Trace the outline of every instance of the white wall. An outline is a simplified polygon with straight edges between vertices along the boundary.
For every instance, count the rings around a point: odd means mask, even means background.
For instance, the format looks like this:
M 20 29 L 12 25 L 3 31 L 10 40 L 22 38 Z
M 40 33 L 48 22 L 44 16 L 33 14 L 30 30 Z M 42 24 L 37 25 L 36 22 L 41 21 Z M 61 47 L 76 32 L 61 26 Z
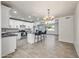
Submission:
M 59 18 L 59 41 L 68 42 L 69 43 L 73 43 L 73 16 L 67 16 Z M 68 17 L 70 18 L 67 18 Z
M 79 57 L 79 3 L 78 3 L 75 14 L 75 28 L 74 26 L 75 30 L 75 32 L 74 35 L 75 33 L 74 45 L 76 49 L 78 55 Z

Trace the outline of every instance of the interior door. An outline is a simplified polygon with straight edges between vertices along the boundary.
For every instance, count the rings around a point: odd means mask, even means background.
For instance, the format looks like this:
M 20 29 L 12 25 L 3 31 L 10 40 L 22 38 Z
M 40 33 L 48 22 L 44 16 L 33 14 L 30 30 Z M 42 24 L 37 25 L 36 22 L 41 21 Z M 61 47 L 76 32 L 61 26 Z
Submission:
M 63 17 L 59 19 L 59 41 L 69 42 L 69 43 L 72 43 L 73 42 L 73 17 L 72 16 L 68 16 L 68 17 Z M 69 17 L 69 18 L 68 17 Z

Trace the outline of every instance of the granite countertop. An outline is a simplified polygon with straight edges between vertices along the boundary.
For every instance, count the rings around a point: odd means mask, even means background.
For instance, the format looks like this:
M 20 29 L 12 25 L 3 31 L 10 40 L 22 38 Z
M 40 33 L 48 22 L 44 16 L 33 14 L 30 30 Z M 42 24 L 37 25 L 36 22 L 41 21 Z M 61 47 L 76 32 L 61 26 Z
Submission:
M 6 33 L 4 34 L 2 34 L 2 38 L 7 37 L 17 36 L 17 34 L 11 33 L 10 34 Z
M 2 34 L 9 33 L 19 33 L 19 31 L 15 31 L 17 32 L 2 32 Z

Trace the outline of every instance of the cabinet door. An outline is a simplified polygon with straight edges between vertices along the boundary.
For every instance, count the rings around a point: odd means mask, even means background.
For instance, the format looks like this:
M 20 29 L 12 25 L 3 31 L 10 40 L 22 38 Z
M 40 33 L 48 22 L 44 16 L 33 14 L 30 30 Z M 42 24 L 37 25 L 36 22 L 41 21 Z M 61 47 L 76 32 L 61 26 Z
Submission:
M 12 28 L 16 28 L 16 20 L 9 19 L 10 21 L 10 23 L 9 23 L 11 27 Z
M 8 28 L 9 26 L 9 17 L 10 15 L 9 14 L 10 8 L 9 8 L 5 6 L 1 5 L 1 19 L 2 17 L 1 23 L 1 27 L 4 28 Z
M 9 39 L 9 52 L 13 53 L 12 52 L 16 49 L 16 36 L 11 36 L 13 37 L 9 37 L 8 41 Z
M 2 53 L 1 52 L 2 56 L 6 56 L 9 52 L 8 53 L 9 47 L 9 40 L 8 39 L 10 38 L 2 38 L 2 45 L 1 43 L 2 47 L 1 45 L 2 49 L 1 47 Z
M 2 38 L 2 56 L 5 56 L 15 51 L 16 47 L 16 36 L 12 36 L 14 37 L 8 37 Z

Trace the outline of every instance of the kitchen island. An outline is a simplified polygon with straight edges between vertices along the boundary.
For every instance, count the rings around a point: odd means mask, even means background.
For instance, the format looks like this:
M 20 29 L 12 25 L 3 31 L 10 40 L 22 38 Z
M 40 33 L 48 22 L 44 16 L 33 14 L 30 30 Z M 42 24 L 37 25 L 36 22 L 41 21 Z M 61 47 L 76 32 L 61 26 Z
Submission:
M 37 38 L 35 38 L 35 34 L 33 33 L 28 33 L 27 36 L 27 41 L 29 44 L 33 44 L 37 42 L 38 42 Z M 39 39 L 40 42 L 42 39 Z

